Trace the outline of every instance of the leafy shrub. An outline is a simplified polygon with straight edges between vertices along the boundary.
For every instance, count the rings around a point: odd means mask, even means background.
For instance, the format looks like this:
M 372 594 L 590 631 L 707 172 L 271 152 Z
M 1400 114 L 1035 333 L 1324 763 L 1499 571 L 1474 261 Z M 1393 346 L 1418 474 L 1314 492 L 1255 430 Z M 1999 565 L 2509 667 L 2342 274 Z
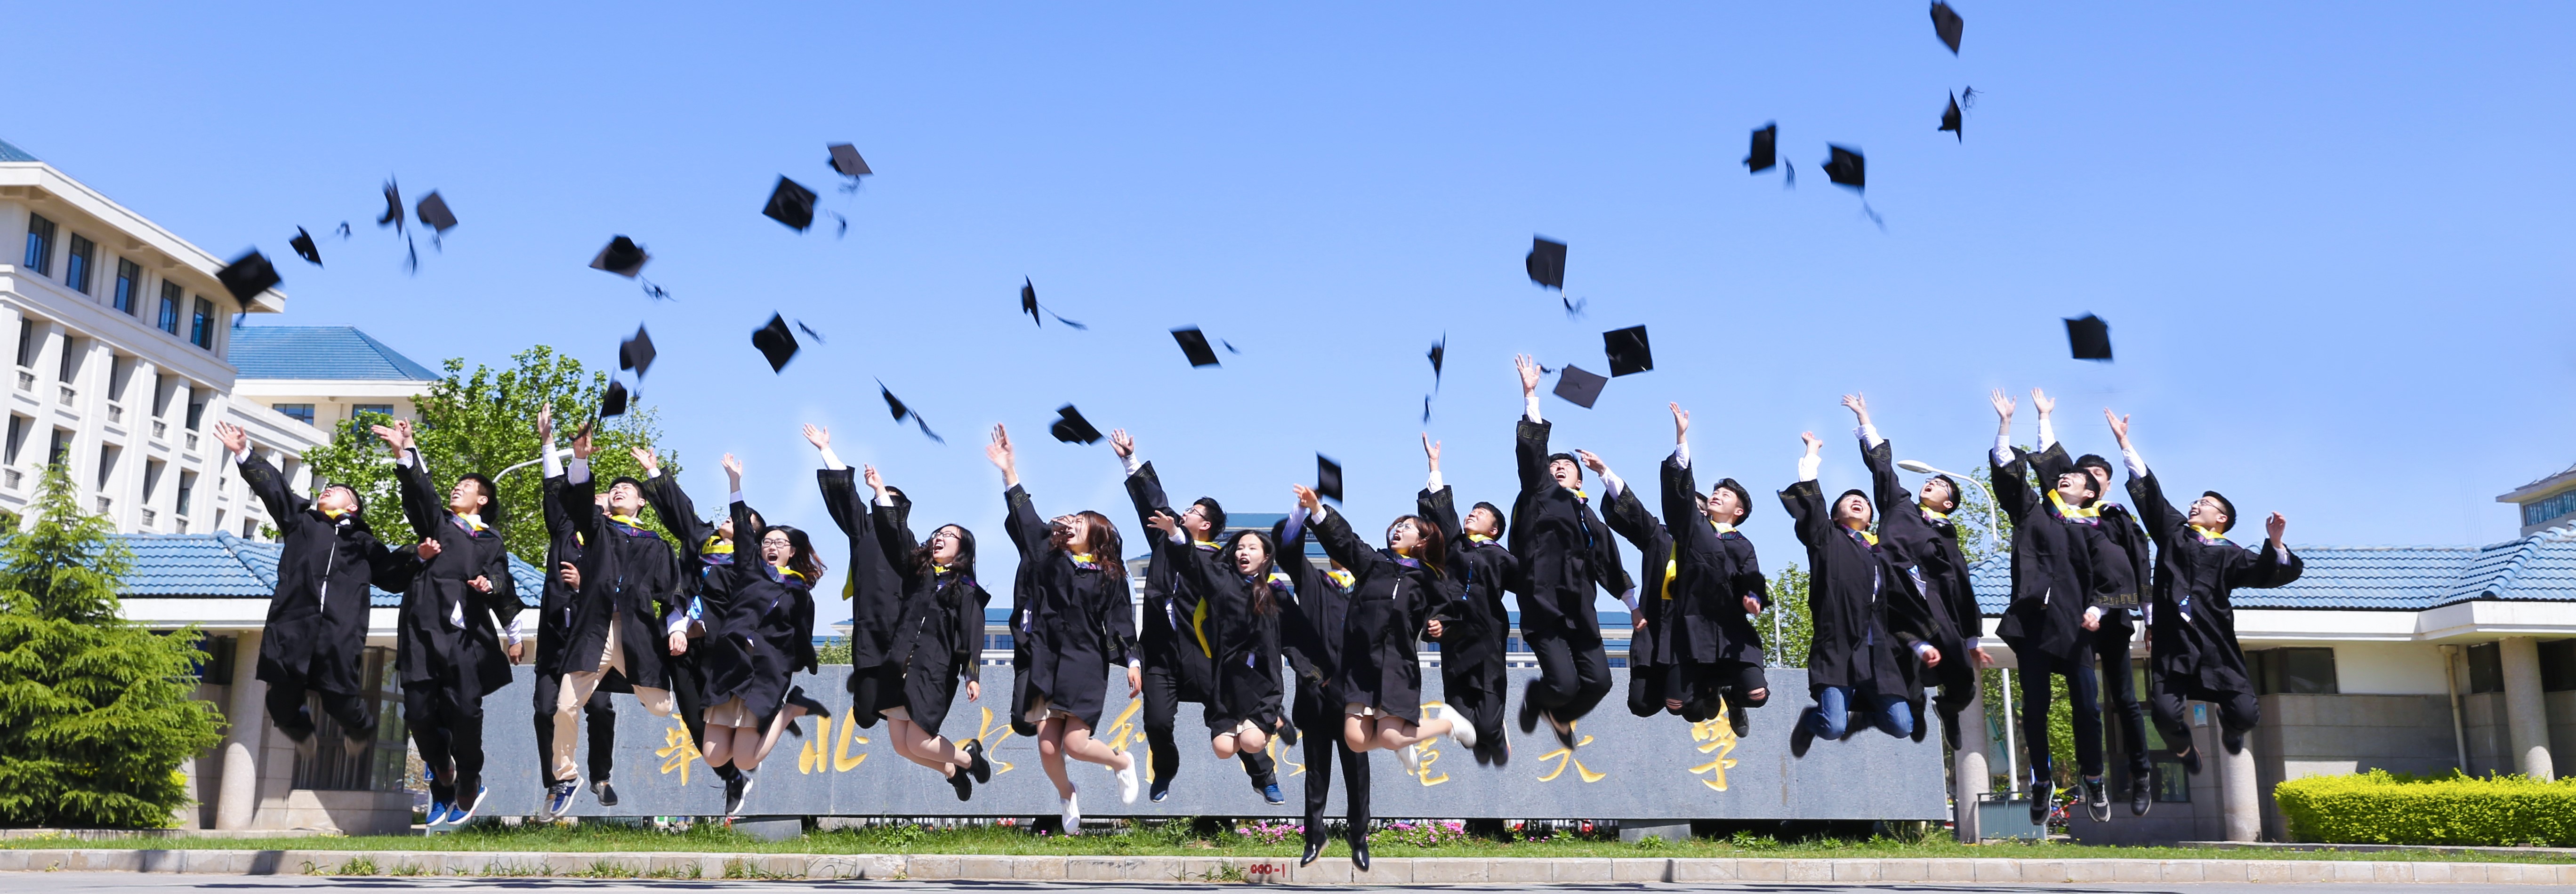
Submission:
M 2526 776 L 2470 777 L 2456 772 L 2448 777 L 2422 778 L 2376 770 L 2364 774 L 2306 777 L 2277 784 L 2273 793 L 2296 841 L 2329 843 L 2576 846 L 2576 778 L 2544 783 Z
M 1370 833 L 1369 840 L 1372 847 L 1401 846 L 1428 848 L 1466 843 L 1472 837 L 1465 830 L 1463 821 L 1420 822 L 1397 821 L 1381 826 Z

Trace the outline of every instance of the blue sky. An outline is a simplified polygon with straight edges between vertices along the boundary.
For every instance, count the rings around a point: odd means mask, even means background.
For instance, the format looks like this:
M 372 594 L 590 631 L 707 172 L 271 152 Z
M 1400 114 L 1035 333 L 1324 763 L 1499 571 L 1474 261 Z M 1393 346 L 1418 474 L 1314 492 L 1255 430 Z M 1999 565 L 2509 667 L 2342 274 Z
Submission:
M 420 360 L 495 363 L 540 342 L 602 365 L 639 321 L 653 327 L 662 356 L 644 387 L 703 502 L 721 498 L 720 452 L 745 456 L 754 500 L 775 518 L 827 528 L 797 423 L 830 424 L 846 459 L 877 463 L 935 519 L 957 519 L 986 535 L 985 578 L 1008 590 L 998 480 L 978 449 L 992 422 L 1011 423 L 1042 510 L 1100 507 L 1133 531 L 1109 448 L 1056 445 L 1043 432 L 1059 403 L 1134 430 L 1179 497 L 1209 492 L 1237 511 L 1281 511 L 1318 450 L 1342 460 L 1364 529 L 1412 506 L 1428 344 L 1447 334 L 1449 368 L 1431 424 L 1462 497 L 1509 503 L 1514 351 L 1599 369 L 1601 330 L 1648 324 L 1659 368 L 1617 381 L 1593 411 L 1548 399 L 1561 446 L 1589 446 L 1638 479 L 1670 448 L 1667 399 L 1693 409 L 1702 468 L 1767 491 L 1792 481 L 1801 429 L 1827 437 L 1829 487 L 1862 481 L 1838 394 L 1864 389 L 1900 453 L 1961 469 L 1992 441 L 1988 388 L 2060 392 L 2072 445 L 2108 453 L 2100 406 L 2136 413 L 2138 442 L 2175 488 L 2223 488 L 2247 513 L 2286 511 L 2295 543 L 2476 543 L 2512 536 L 2518 521 L 2493 496 L 2576 463 L 2570 287 L 2573 8 L 2562 4 L 2006 4 L 1966 0 L 1963 54 L 1939 46 L 1921 4 L 1287 4 L 798 6 L 497 4 L 382 9 L 15 4 L 5 138 L 219 255 L 255 245 L 282 259 L 291 313 L 256 323 L 356 324 Z M 438 188 L 464 223 L 409 277 L 392 234 L 369 225 L 389 174 L 413 194 Z M 851 227 L 795 234 L 758 214 L 780 173 L 821 189 Z M 1570 243 L 1567 283 L 1589 314 L 1573 322 L 1520 269 L 1533 232 Z M 830 337 L 773 377 L 746 339 L 776 309 Z M 647 244 L 669 304 L 584 264 L 620 232 Z M 1878 227 L 1818 169 L 1829 141 L 1867 152 Z M 2091 312 L 2111 321 L 2117 364 L 2068 360 L 2059 319 Z M 1747 132 L 1776 119 L 1799 185 L 1742 170 Z M 1194 323 L 1243 350 L 1217 370 L 1189 370 L 1165 330 Z M 1770 568 L 1803 559 L 1777 503 L 1762 495 L 1750 528 Z M 823 146 L 853 141 L 878 172 L 855 197 L 831 193 Z M 1015 306 L 1022 276 L 1089 332 L 1031 327 Z M 871 381 L 881 377 L 949 439 L 942 447 L 889 420 Z M 292 259 L 286 237 L 346 220 L 357 238 L 323 243 L 324 271 Z M 1975 86 L 1963 143 L 1934 130 L 1947 93 Z

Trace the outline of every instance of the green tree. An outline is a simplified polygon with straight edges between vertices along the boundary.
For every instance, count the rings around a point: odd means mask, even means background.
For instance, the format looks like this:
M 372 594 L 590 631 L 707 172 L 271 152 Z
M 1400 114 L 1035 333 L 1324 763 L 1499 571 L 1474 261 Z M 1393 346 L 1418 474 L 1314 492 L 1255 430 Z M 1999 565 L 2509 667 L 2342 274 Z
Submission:
M 81 512 L 64 465 L 47 468 L 30 527 L 0 539 L 0 825 L 139 828 L 169 826 L 173 811 L 190 804 L 180 763 L 218 744 L 223 721 L 212 704 L 194 699 L 200 632 L 192 626 L 164 636 L 122 619 L 117 591 L 134 560 L 106 518 Z
M 539 407 L 553 406 L 561 447 L 600 403 L 609 375 L 585 371 L 579 361 L 539 344 L 513 356 L 514 366 L 500 371 L 479 365 L 467 376 L 462 359 L 447 359 L 444 375 L 417 402 L 416 443 L 436 483 L 451 487 L 457 476 L 471 471 L 495 476 L 508 467 L 539 458 L 535 421 Z M 379 414 L 362 414 L 337 428 L 332 442 L 304 456 L 319 482 L 347 483 L 364 497 L 369 524 L 398 542 L 409 539 L 395 487 L 391 454 L 371 432 L 372 426 L 391 422 Z M 498 481 L 503 512 L 489 520 L 500 529 L 513 555 L 540 565 L 549 540 L 543 524 L 541 466 L 530 465 Z M 630 454 L 631 447 L 652 448 L 658 436 L 655 411 L 637 404 L 620 416 L 602 420 L 594 435 L 593 471 L 600 480 L 643 473 Z M 680 469 L 676 454 L 662 454 L 663 473 L 676 474 Z
M 1809 573 L 1793 562 L 1774 575 L 1769 585 L 1771 604 L 1764 617 L 1756 620 L 1766 644 L 1766 654 L 1773 666 L 1803 668 L 1806 664 L 1811 645 L 1813 626 L 1809 609 Z

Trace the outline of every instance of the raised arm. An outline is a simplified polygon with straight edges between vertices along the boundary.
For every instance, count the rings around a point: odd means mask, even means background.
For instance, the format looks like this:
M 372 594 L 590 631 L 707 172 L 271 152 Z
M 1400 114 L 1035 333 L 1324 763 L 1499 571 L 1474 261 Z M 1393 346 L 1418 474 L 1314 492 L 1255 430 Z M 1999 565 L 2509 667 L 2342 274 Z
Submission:
M 2129 437 L 2130 417 L 2114 414 L 2106 407 L 2105 414 L 2123 456 L 2130 477 L 2126 486 L 2143 525 L 2160 546 L 2171 543 L 2170 538 L 2182 529 L 2187 516 L 2170 503 L 2157 480 L 2135 449 Z
M 1382 561 L 1382 557 L 1360 540 L 1339 513 L 1326 509 L 1315 492 L 1304 485 L 1294 485 L 1293 491 L 1308 517 L 1306 527 L 1333 560 L 1354 573 L 1360 573 L 1372 563 Z
M 805 423 L 803 435 L 820 453 L 824 468 L 817 471 L 818 487 L 828 512 L 840 530 L 848 537 L 857 538 L 866 535 L 871 524 L 868 507 L 857 490 L 854 472 L 832 452 L 828 429 Z
M 1123 429 L 1114 429 L 1110 438 L 1111 446 L 1128 471 L 1123 482 L 1142 527 L 1153 528 L 1156 514 L 1178 517 L 1170 508 L 1168 496 L 1159 481 L 1158 475 L 1150 463 L 1137 459 L 1133 438 Z M 1160 550 L 1163 541 L 1158 539 L 1152 545 Z
M 435 538 L 445 507 L 414 445 L 408 422 L 398 422 L 396 426 L 373 426 L 372 430 L 393 452 L 396 458 L 397 489 L 405 517 L 421 539 Z
M 986 451 L 987 457 L 1001 472 L 1006 488 L 1006 532 L 1018 550 L 1022 563 L 1033 562 L 1047 554 L 1049 546 L 1049 523 L 1035 509 L 1029 496 L 1021 486 L 1015 463 L 1015 453 L 1004 426 L 997 423 Z
M 884 484 L 877 470 L 871 466 L 863 468 L 864 481 L 876 498 L 876 508 L 871 514 L 877 541 L 886 562 L 908 580 L 916 573 L 911 557 L 919 545 L 909 524 L 910 501 Z
M 662 474 L 658 457 L 653 451 L 639 446 L 631 449 L 631 456 L 645 472 L 642 494 L 648 506 L 675 537 L 679 538 L 679 555 L 683 569 L 696 568 L 703 552 L 704 542 L 713 532 L 696 512 L 693 502 L 675 480 L 675 476 Z M 684 573 L 684 580 L 694 576 Z
M 1792 517 L 1795 531 L 1802 542 L 1814 548 L 1824 543 L 1833 523 L 1816 477 L 1819 470 L 1821 443 L 1812 432 L 1801 433 L 1806 452 L 1799 462 L 1800 481 L 1779 493 L 1784 507 Z
M 2007 518 L 2019 523 L 2034 503 L 2026 480 L 2027 462 L 2010 444 L 2012 418 L 2017 404 L 2014 400 L 1997 388 L 1989 398 L 1999 417 L 1999 429 L 1996 442 L 1989 455 L 1993 494 L 1998 507 Z
M 277 470 L 250 450 L 246 432 L 236 426 L 220 422 L 215 425 L 215 434 L 238 465 L 245 483 L 260 502 L 281 532 L 295 530 L 304 520 L 302 510 L 308 503 L 291 492 L 289 484 Z
M 729 453 L 722 456 L 721 464 L 728 477 L 728 509 L 735 531 L 736 554 L 734 561 L 724 566 L 724 571 L 733 581 L 733 592 L 740 593 L 757 581 L 765 579 L 769 573 L 762 552 L 763 533 L 756 519 L 759 515 L 744 501 L 742 487 L 743 466 L 735 456 Z
M 1430 439 L 1425 432 L 1421 437 L 1428 468 L 1426 488 L 1417 495 L 1417 514 L 1426 520 L 1442 534 L 1443 542 L 1456 546 L 1464 546 L 1462 519 L 1454 504 L 1454 495 L 1443 479 L 1441 472 L 1441 443 Z
M 2273 588 L 2286 585 L 2298 579 L 2303 571 L 2303 562 L 2285 544 L 2286 517 L 2276 511 L 2266 518 L 2266 540 L 2261 550 L 2254 558 L 2254 566 L 2236 579 L 2235 586 L 2257 588 Z
M 1548 471 L 1548 446 L 1550 427 L 1540 416 L 1538 399 L 1535 392 L 1539 371 L 1536 362 L 1528 355 L 1518 355 L 1514 361 L 1518 367 L 1525 401 L 1527 405 L 1524 418 L 1516 423 L 1515 456 L 1521 491 L 1525 497 L 1555 483 Z
M 575 438 L 572 444 L 573 461 L 565 473 L 565 486 L 557 493 L 556 506 L 574 530 L 588 532 L 596 540 L 602 519 L 595 497 L 599 486 L 588 460 L 596 450 L 590 434 L 584 433 Z M 674 526 L 673 531 L 677 534 L 681 529 Z M 664 515 L 667 525 L 669 517 Z
M 1902 509 L 1913 504 L 1893 464 L 1891 443 L 1881 436 L 1872 421 L 1864 394 L 1855 393 L 1843 397 L 1842 404 L 1854 412 L 1861 455 L 1871 476 L 1873 500 L 1882 515 L 1891 520 L 1899 517 L 1920 518 L 1918 514 L 1904 513 Z

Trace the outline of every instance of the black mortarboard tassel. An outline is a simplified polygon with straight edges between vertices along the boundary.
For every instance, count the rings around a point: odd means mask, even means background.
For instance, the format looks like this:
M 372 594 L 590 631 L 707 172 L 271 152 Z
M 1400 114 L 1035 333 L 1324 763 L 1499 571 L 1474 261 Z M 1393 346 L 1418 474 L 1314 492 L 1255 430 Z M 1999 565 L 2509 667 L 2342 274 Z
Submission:
M 617 234 L 597 255 L 588 266 L 629 278 L 636 278 L 650 258 L 644 249 L 626 236 Z
M 1950 98 L 1947 108 L 1942 116 L 1939 131 L 1955 132 L 1962 143 L 1964 136 L 1962 111 L 1957 98 L 1954 93 Z
M 816 193 L 787 177 L 781 176 L 763 212 L 767 216 L 801 233 L 812 225 Z
M 299 256 L 318 267 L 323 265 L 318 253 L 318 247 L 313 239 L 305 229 L 299 226 L 298 235 L 290 240 L 290 245 Z
M 443 233 L 457 225 L 458 222 L 438 191 L 432 191 L 418 202 L 415 211 L 417 219 L 424 224 L 432 227 L 435 233 Z
M 1963 31 L 1963 19 L 1945 2 L 1936 0 L 1930 6 L 1930 14 L 1936 30 L 1936 35 L 1955 55 L 1959 52 Z
M 1752 131 L 1749 153 L 1743 162 L 1748 168 L 1750 173 L 1758 173 L 1773 167 L 1777 164 L 1777 143 L 1778 127 L 1776 122 L 1769 122 L 1765 127 Z
M 795 325 L 796 329 L 820 344 L 825 342 L 824 337 L 811 327 L 800 320 L 796 320 Z
M 1032 281 L 1024 277 L 1024 285 L 1020 294 L 1022 311 L 1031 317 L 1034 325 L 1042 326 L 1041 311 L 1055 318 L 1062 324 L 1075 329 L 1087 331 L 1087 325 L 1065 318 L 1050 309 L 1045 309 L 1038 303 Z
M 1059 408 L 1059 419 L 1051 425 L 1050 432 L 1059 442 L 1090 444 L 1097 443 L 1103 435 L 1079 413 L 1073 404 L 1067 404 Z
M 632 338 L 622 341 L 619 349 L 620 369 L 634 369 L 639 381 L 646 373 L 656 356 L 656 349 L 645 327 L 639 324 L 639 329 Z
M 1640 325 L 1603 333 L 1605 348 L 1613 378 L 1652 370 L 1653 366 L 1646 326 Z
M 2106 322 L 2094 315 L 2089 314 L 2081 318 L 2066 318 L 2065 322 L 2073 359 L 2111 362 L 2113 355 Z
M 774 373 L 780 371 L 797 353 L 798 345 L 784 318 L 774 313 L 772 320 L 752 334 L 752 342 L 760 351 L 772 367 Z
M 1339 502 L 1343 501 L 1343 492 L 1342 467 L 1338 462 L 1318 452 L 1316 459 L 1318 466 L 1316 492 L 1319 496 Z
M 1559 383 L 1552 392 L 1557 396 L 1586 409 L 1592 409 L 1609 379 L 1569 364 L 1561 370 Z
M 404 230 L 406 224 L 404 208 L 396 182 L 389 179 L 385 184 L 383 190 L 386 203 L 386 210 L 377 222 L 381 226 L 394 226 L 399 232 Z
M 1219 361 L 1204 334 L 1198 327 L 1180 327 L 1170 331 L 1185 354 L 1190 364 L 1194 368 L 1220 365 Z
M 830 167 L 841 175 L 852 177 L 872 176 L 872 171 L 851 143 L 839 143 L 828 146 Z
M 1541 237 L 1533 237 L 1533 247 L 1525 259 L 1525 265 L 1530 281 L 1562 290 L 1566 256 L 1566 244 Z
M 916 424 L 920 431 L 935 442 L 944 444 L 944 439 L 928 428 L 926 421 L 918 414 L 914 412 L 879 381 L 881 394 L 894 420 L 900 423 L 908 417 Z
M 1858 190 L 1865 189 L 1865 160 L 1862 154 L 1842 146 L 1829 144 L 1830 156 L 1823 167 L 1831 182 Z
M 255 249 L 234 260 L 217 272 L 217 278 L 233 297 L 247 304 L 257 295 L 283 281 L 269 260 Z
M 622 382 L 611 381 L 604 394 L 599 415 L 604 418 L 622 415 L 627 411 L 630 395 Z

